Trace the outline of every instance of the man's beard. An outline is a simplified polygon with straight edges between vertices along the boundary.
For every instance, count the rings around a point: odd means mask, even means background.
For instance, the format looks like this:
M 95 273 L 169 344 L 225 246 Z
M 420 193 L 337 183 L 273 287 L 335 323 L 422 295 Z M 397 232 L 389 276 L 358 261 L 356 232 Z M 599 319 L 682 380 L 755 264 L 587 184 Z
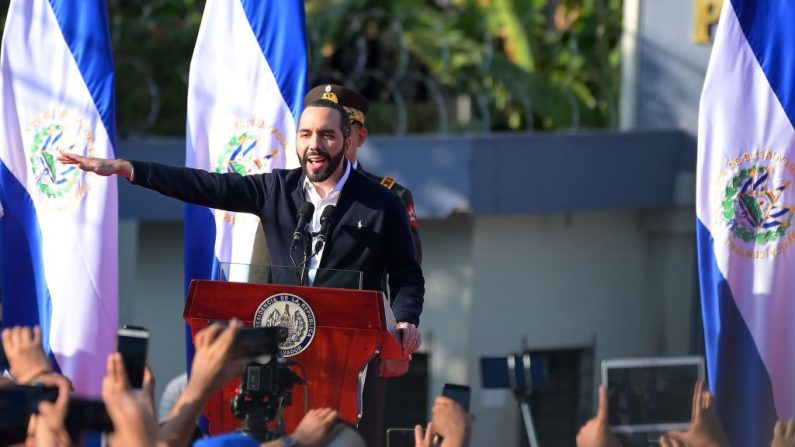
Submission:
M 301 166 L 310 182 L 319 183 L 326 181 L 336 170 L 340 165 L 344 157 L 344 151 L 340 151 L 338 155 L 332 158 L 328 153 L 315 150 L 308 150 L 303 157 Z M 318 156 L 323 157 L 326 161 L 325 167 L 321 171 L 314 173 L 308 168 L 310 156 Z

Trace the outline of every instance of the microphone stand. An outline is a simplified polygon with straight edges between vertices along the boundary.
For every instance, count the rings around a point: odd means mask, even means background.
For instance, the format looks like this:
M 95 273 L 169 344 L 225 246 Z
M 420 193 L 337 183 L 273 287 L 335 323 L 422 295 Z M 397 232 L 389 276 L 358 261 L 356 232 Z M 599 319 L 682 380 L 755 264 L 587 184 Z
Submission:
M 313 239 L 311 233 L 307 231 L 304 231 L 304 241 L 305 239 L 303 262 L 301 263 L 301 267 L 299 275 L 299 285 L 304 286 L 308 285 L 308 265 L 311 258 L 313 256 L 312 251 L 312 243 Z

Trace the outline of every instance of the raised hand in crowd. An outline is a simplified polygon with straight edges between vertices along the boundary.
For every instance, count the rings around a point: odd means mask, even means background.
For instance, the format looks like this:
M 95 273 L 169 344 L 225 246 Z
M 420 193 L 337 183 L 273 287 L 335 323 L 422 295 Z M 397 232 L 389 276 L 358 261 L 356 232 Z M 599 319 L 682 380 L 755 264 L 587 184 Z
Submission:
M 771 447 L 795 447 L 795 420 L 790 419 L 786 424 L 781 421 L 777 421 L 774 428 L 773 438 L 771 443 Z
M 9 365 L 11 375 L 18 384 L 28 384 L 32 383 L 42 376 L 52 372 L 52 367 L 50 362 L 43 350 L 41 329 L 37 326 L 31 327 L 18 326 L 2 330 L 2 343 Z
M 432 412 L 432 420 L 424 430 L 420 425 L 415 426 L 415 446 L 422 447 L 440 446 L 447 447 L 461 447 L 469 445 L 469 441 L 471 429 L 471 417 L 461 406 L 452 399 L 442 396 L 437 396 Z M 434 438 L 441 437 L 440 442 Z
M 54 403 L 44 401 L 39 404 L 38 415 L 32 415 L 28 434 L 33 434 L 33 445 L 44 447 L 64 447 L 72 445 L 72 441 L 65 427 L 65 423 L 71 394 L 71 384 L 68 379 L 58 374 L 49 374 L 40 378 L 41 385 L 58 388 L 58 397 Z
M 107 376 L 103 379 L 102 390 L 102 397 L 108 413 L 114 425 L 114 431 L 110 438 L 110 445 L 114 447 L 150 447 L 154 445 L 156 437 L 156 424 L 151 401 L 147 394 L 147 390 L 138 393 L 131 390 L 122 357 L 119 353 L 112 353 L 107 360 Z M 150 387 L 154 384 L 150 374 Z
M 214 323 L 197 334 L 194 340 L 195 351 L 190 378 L 183 392 L 166 420 L 162 423 L 158 432 L 159 445 L 166 445 L 172 447 L 185 446 L 189 443 L 202 408 L 212 394 L 219 390 L 231 379 L 241 376 L 248 359 L 234 357 L 232 348 L 237 334 L 241 326 L 237 320 L 231 320 L 226 327 L 218 323 Z
M 686 445 L 690 447 L 727 447 L 728 443 L 719 421 L 713 410 L 713 399 L 711 393 L 705 389 L 703 381 L 697 381 L 693 396 L 691 423 L 687 432 L 670 432 L 658 440 L 663 447 L 676 447 Z
M 154 374 L 148 364 L 145 365 L 144 374 L 142 385 L 142 395 L 147 405 L 147 409 L 154 420 L 157 418 L 157 408 L 155 396 L 156 382 Z
M 582 426 L 576 438 L 576 443 L 577 447 L 620 447 L 619 442 L 615 435 L 611 432 L 608 419 L 608 403 L 607 388 L 604 386 L 600 386 L 598 394 L 598 406 L 596 416 Z

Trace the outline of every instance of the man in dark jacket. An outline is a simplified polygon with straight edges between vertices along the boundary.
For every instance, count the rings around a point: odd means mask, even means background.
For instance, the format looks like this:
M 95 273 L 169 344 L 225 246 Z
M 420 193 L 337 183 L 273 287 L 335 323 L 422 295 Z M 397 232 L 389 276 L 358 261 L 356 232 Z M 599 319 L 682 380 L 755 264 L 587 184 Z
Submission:
M 409 189 L 398 183 L 394 177 L 377 175 L 366 171 L 358 161 L 357 156 L 358 149 L 363 146 L 368 136 L 368 130 L 365 123 L 365 118 L 369 108 L 369 103 L 366 98 L 357 91 L 337 84 L 321 84 L 310 90 L 304 98 L 305 105 L 320 99 L 327 99 L 342 105 L 348 113 L 351 123 L 351 144 L 345 153 L 347 158 L 352 164 L 353 168 L 396 194 L 403 202 L 408 216 L 413 238 L 417 260 L 421 265 L 422 259 L 422 248 L 418 230 L 412 193 Z
M 419 344 L 419 334 L 416 330 L 424 297 L 424 279 L 414 251 L 409 222 L 401 201 L 393 194 L 351 168 L 344 155 L 350 144 L 350 123 L 344 109 L 333 101 L 321 100 L 309 105 L 300 117 L 296 145 L 301 168 L 289 170 L 276 170 L 272 173 L 244 176 L 234 173 L 217 174 L 196 169 L 117 159 L 111 160 L 64 154 L 58 160 L 66 164 L 78 164 L 81 169 L 103 175 L 120 174 L 134 183 L 193 204 L 231 211 L 256 214 L 261 218 L 274 265 L 289 265 L 292 236 L 297 224 L 297 209 L 312 196 L 329 201 L 328 194 L 337 196 L 331 235 L 318 258 L 317 268 L 362 271 L 364 289 L 385 291 L 385 278 L 388 273 L 392 307 L 399 327 L 405 329 L 405 347 L 412 352 Z M 315 214 L 319 216 L 323 209 L 316 209 Z

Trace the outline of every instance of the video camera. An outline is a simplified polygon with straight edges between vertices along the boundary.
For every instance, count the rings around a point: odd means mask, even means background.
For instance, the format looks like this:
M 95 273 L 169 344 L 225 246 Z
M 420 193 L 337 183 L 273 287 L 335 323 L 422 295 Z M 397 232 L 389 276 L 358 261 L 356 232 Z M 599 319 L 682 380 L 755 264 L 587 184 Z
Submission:
M 239 331 L 235 343 L 235 354 L 239 357 L 252 357 L 252 361 L 246 365 L 238 394 L 232 400 L 232 413 L 243 422 L 242 432 L 261 442 L 269 441 L 284 435 L 282 424 L 277 424 L 273 429 L 269 426 L 276 420 L 281 408 L 292 403 L 292 386 L 306 382 L 287 367 L 287 362 L 280 353 L 279 344 L 287 340 L 288 328 L 282 326 L 245 328 Z

